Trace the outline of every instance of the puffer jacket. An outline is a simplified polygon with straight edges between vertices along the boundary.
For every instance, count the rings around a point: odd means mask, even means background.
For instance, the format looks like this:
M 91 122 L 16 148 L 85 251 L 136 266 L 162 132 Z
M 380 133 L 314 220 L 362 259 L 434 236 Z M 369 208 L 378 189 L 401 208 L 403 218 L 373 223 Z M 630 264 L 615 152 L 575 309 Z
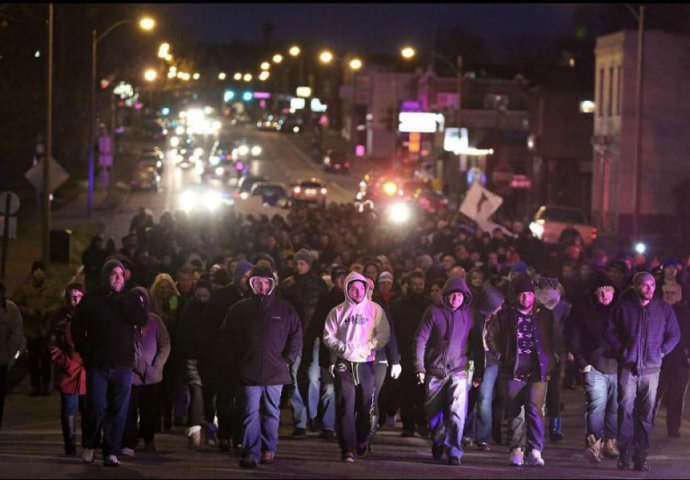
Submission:
M 510 304 L 503 307 L 489 323 L 486 338 L 487 347 L 499 363 L 499 371 L 502 376 L 513 378 L 515 373 L 517 356 L 517 320 L 518 312 L 515 304 Z M 555 367 L 555 356 L 553 352 L 553 339 L 554 317 L 551 311 L 542 306 L 534 306 L 533 311 L 533 317 L 535 324 L 535 336 L 540 372 L 540 381 L 549 381 Z
M 23 349 L 25 342 L 23 327 L 22 316 L 17 306 L 11 300 L 5 300 L 6 304 L 5 310 L 0 305 L 0 366 L 7 366 L 19 350 Z
M 680 330 L 674 310 L 669 304 L 657 299 L 652 299 L 645 307 L 641 304 L 638 296 L 633 288 L 628 288 L 621 297 L 621 301 L 615 307 L 610 318 L 605 331 L 605 338 L 616 354 L 619 362 L 619 366 L 628 369 L 637 375 L 643 375 L 660 371 L 663 357 L 672 351 L 680 339 Z
M 442 290 L 442 306 L 433 305 L 427 308 L 417 329 L 414 342 L 414 368 L 417 373 L 423 372 L 442 378 L 465 371 L 468 367 L 468 339 L 473 323 L 473 318 L 470 307 L 472 300 L 472 295 L 464 280 L 459 277 L 452 276 L 446 282 Z M 448 294 L 458 291 L 462 292 L 464 297 L 462 305 L 453 312 L 448 303 Z
M 356 363 L 370 362 L 375 360 L 377 350 L 386 346 L 390 337 L 390 327 L 383 308 L 374 302 L 366 294 L 362 302 L 356 303 L 349 295 L 348 290 L 351 283 L 357 281 L 367 283 L 364 276 L 356 272 L 352 272 L 346 277 L 345 288 L 345 300 L 330 311 L 326 319 L 323 335 L 323 342 L 330 352 L 330 363 L 334 364 L 339 358 Z
M 230 308 L 221 327 L 222 341 L 226 355 L 222 368 L 234 370 L 241 385 L 252 386 L 284 385 L 291 383 L 289 367 L 302 351 L 302 329 L 300 319 L 292 305 L 274 294 L 276 282 L 271 278 L 272 286 L 268 295 L 258 295 L 252 290 L 251 296 L 241 300 Z
M 50 352 L 54 373 L 53 377 L 55 388 L 63 394 L 71 394 L 86 395 L 86 373 L 81 356 L 76 352 L 71 332 L 71 324 L 74 311 L 71 307 L 65 306 L 56 311 L 51 321 L 51 327 L 48 335 L 47 346 Z

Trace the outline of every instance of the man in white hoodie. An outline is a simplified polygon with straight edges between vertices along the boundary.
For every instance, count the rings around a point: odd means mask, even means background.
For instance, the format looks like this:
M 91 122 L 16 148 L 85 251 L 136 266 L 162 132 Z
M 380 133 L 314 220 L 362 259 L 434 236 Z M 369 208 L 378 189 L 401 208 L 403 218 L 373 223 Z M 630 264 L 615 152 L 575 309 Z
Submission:
M 368 439 L 373 412 L 375 393 L 375 375 L 374 362 L 377 350 L 386 346 L 389 339 L 390 329 L 388 321 L 382 308 L 367 296 L 368 286 L 365 277 L 353 271 L 348 276 L 345 283 L 345 301 L 331 310 L 326 319 L 323 337 L 323 342 L 330 351 L 330 362 L 335 380 L 337 430 L 343 462 L 354 463 L 354 452 L 364 456 L 368 451 Z

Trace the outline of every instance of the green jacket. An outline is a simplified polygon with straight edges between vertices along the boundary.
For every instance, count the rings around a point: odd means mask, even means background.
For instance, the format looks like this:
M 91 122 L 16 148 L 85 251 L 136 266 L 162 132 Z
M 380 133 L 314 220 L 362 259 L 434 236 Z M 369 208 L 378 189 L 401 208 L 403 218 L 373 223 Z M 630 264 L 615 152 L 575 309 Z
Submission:
M 31 279 L 17 289 L 12 299 L 22 313 L 23 321 L 24 334 L 27 339 L 45 338 L 49 331 L 52 312 L 62 305 L 60 294 L 57 288 L 45 282 L 38 288 Z

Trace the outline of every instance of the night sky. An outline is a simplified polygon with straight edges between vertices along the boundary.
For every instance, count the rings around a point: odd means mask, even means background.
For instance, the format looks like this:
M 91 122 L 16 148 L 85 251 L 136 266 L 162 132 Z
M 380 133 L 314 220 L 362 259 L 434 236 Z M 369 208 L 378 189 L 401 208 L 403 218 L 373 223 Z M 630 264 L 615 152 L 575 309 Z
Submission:
M 275 27 L 271 37 L 276 42 L 309 41 L 321 47 L 345 48 L 375 53 L 397 52 L 403 43 L 411 43 L 423 48 L 430 46 L 435 30 L 460 26 L 491 41 L 516 35 L 537 33 L 544 36 L 554 36 L 562 33 L 571 26 L 570 21 L 574 8 L 567 4 L 435 4 L 193 4 L 151 4 L 153 8 L 165 9 L 164 21 L 168 24 L 166 30 L 188 39 L 212 43 L 229 43 L 236 39 L 248 42 L 259 42 L 263 39 L 262 24 L 269 20 Z

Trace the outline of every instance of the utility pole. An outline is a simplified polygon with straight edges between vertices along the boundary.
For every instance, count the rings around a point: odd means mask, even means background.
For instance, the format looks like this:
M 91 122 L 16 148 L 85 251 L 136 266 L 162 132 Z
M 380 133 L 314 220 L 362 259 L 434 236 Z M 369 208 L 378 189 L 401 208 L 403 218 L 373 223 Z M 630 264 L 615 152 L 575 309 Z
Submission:
M 640 6 L 639 14 L 634 11 L 630 6 L 626 4 L 638 21 L 637 63 L 636 82 L 636 143 L 634 161 L 633 203 L 633 217 L 632 234 L 634 240 L 638 240 L 640 229 L 641 190 L 642 154 L 641 156 L 642 144 L 642 121 L 643 99 L 643 65 L 644 58 L 643 54 L 644 38 L 644 6 Z
M 49 235 L 51 219 L 50 202 L 50 162 L 52 158 L 52 124 L 53 106 L 52 102 L 53 92 L 53 39 L 54 17 L 54 5 L 50 2 L 49 7 L 48 49 L 47 100 L 46 141 L 46 150 L 43 165 L 43 186 L 42 209 L 42 258 L 44 263 L 48 265 L 50 261 L 50 240 Z

